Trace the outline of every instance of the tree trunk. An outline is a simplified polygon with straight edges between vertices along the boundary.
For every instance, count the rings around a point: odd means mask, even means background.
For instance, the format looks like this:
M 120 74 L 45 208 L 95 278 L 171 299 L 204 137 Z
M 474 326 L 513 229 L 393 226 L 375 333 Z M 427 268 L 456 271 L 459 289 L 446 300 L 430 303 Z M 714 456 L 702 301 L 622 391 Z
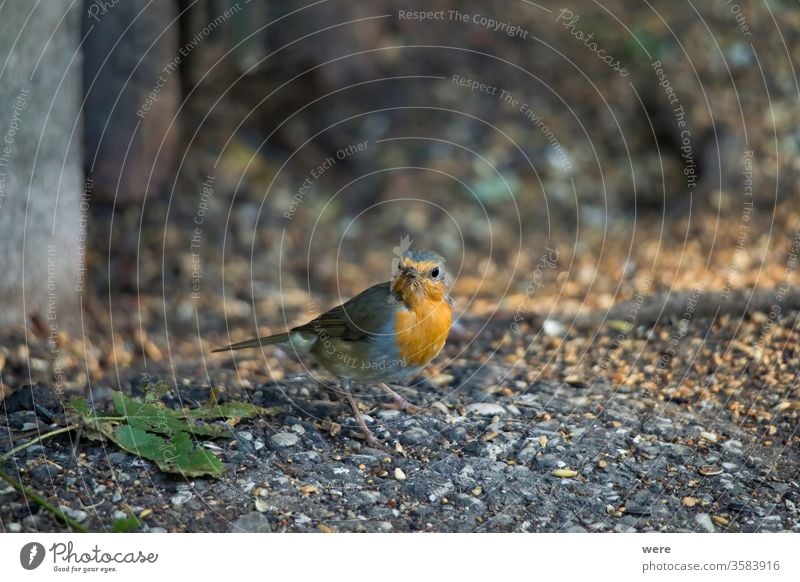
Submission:
M 0 326 L 21 326 L 33 313 L 40 317 L 49 333 L 54 335 L 75 318 L 83 255 L 81 244 L 85 212 L 81 210 L 82 171 L 80 110 L 81 72 L 79 42 L 81 4 L 63 0 L 50 0 L 44 3 L 10 2 L 0 7 L 0 231 L 3 241 L 0 247 Z

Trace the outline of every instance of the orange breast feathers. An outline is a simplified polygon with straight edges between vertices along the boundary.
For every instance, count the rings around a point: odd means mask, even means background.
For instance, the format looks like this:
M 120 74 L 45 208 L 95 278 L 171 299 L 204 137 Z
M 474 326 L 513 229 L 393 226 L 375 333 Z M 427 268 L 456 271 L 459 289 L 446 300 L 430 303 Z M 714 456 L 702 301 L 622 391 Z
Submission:
M 401 357 L 411 366 L 423 366 L 435 357 L 442 349 L 448 336 L 452 321 L 452 309 L 448 302 L 419 298 L 410 309 L 397 312 L 395 322 L 396 343 Z

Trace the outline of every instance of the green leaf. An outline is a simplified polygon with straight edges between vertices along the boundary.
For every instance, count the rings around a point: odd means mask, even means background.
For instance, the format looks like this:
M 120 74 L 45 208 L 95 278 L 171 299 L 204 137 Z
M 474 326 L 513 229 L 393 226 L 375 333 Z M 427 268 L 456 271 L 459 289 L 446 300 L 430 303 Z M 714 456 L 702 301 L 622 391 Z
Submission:
M 113 533 L 125 533 L 133 531 L 141 527 L 142 523 L 136 516 L 132 515 L 127 517 L 115 520 L 112 525 L 110 531 Z
M 69 407 L 83 416 L 90 416 L 91 414 L 89 410 L 88 403 L 86 399 L 81 397 L 73 397 L 68 404 Z
M 193 434 L 215 437 L 220 437 L 230 433 L 229 429 L 225 426 L 202 424 L 188 421 L 184 412 L 172 410 L 160 404 L 148 404 L 129 397 L 122 393 L 118 392 L 113 394 L 113 399 L 117 412 L 125 417 L 129 425 L 146 431 L 159 433 L 171 436 L 183 431 Z
M 188 476 L 214 475 L 217 476 L 224 474 L 224 467 L 221 461 L 213 454 L 206 449 L 195 446 L 187 433 L 180 433 L 170 440 L 170 445 L 174 445 L 177 456 L 172 464 L 182 473 Z
M 232 418 L 249 418 L 260 415 L 273 415 L 280 411 L 280 407 L 267 408 L 259 407 L 250 403 L 244 402 L 230 402 L 223 404 L 212 404 L 203 406 L 199 408 L 186 411 L 186 417 L 197 419 Z
M 145 394 L 145 402 L 152 403 L 157 402 L 171 391 L 171 386 L 162 380 L 157 380 L 159 381 L 147 383 L 144 388 Z
M 128 425 L 122 425 L 116 427 L 114 431 L 109 435 L 115 443 L 123 449 L 136 455 L 150 459 L 157 462 L 162 462 L 166 460 L 167 456 L 167 441 L 162 437 Z
M 187 476 L 220 475 L 224 472 L 224 468 L 220 460 L 206 450 L 194 446 L 189 435 L 181 431 L 168 440 L 159 435 L 126 425 L 116 427 L 110 438 L 122 449 L 155 462 L 162 471 L 182 474 Z
M 191 436 L 220 437 L 230 434 L 230 426 L 222 423 L 213 424 L 208 421 L 248 418 L 253 416 L 275 414 L 281 408 L 262 408 L 246 402 L 230 402 L 222 405 L 216 404 L 207 405 L 193 410 L 174 410 L 163 405 L 159 400 L 165 386 L 148 385 L 145 401 L 131 397 L 121 392 L 113 392 L 112 397 L 115 413 L 111 415 L 97 414 L 84 398 L 74 398 L 70 403 L 70 410 L 75 413 L 88 438 L 111 440 L 122 450 L 152 461 L 163 471 L 191 476 L 218 476 L 224 473 L 224 465 L 214 454 L 194 442 Z

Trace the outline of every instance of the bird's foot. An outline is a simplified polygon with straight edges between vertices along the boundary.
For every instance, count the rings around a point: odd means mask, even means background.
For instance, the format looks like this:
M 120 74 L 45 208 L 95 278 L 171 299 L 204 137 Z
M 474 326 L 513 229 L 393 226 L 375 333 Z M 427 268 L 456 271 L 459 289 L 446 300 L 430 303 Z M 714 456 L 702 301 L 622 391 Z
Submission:
M 346 380 L 342 382 L 342 386 L 345 395 L 349 403 L 360 428 L 364 439 L 368 446 L 373 448 L 384 449 L 381 443 L 367 426 L 364 416 L 359 407 L 357 402 L 353 396 L 351 390 L 350 380 Z
M 409 402 L 408 400 L 394 390 L 385 383 L 380 383 L 379 387 L 392 397 L 393 403 L 384 405 L 385 408 L 402 410 L 409 413 L 416 414 L 422 413 L 425 409 Z
M 389 403 L 383 403 L 381 406 L 386 409 L 395 410 L 400 410 L 412 414 L 422 414 L 426 409 L 409 402 L 409 401 L 404 398 L 400 400 L 395 400 Z
M 362 432 L 364 435 L 364 441 L 370 448 L 374 448 L 380 450 L 384 450 L 384 446 L 382 442 L 367 428 L 365 433 L 362 427 Z

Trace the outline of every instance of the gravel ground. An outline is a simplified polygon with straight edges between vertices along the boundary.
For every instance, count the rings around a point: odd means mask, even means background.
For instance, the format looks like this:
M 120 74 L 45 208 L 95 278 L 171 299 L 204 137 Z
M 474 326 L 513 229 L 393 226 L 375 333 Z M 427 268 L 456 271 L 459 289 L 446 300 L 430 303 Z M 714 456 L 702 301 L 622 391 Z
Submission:
M 423 414 L 409 414 L 388 408 L 379 391 L 364 388 L 360 394 L 375 434 L 385 442 L 385 451 L 365 447 L 345 404 L 306 375 L 294 375 L 241 392 L 222 393 L 219 399 L 248 399 L 261 406 L 283 406 L 278 416 L 240 421 L 229 438 L 215 441 L 228 472 L 221 479 L 188 479 L 161 473 L 151 464 L 103 443 L 82 439 L 74 457 L 70 433 L 31 446 L 3 467 L 89 527 L 100 531 L 129 511 L 142 516 L 143 531 L 450 531 L 465 532 L 723 531 L 744 532 L 800 530 L 798 415 L 796 401 L 787 401 L 786 385 L 766 399 L 768 385 L 752 361 L 736 392 L 737 401 L 752 404 L 750 411 L 734 405 L 723 389 L 732 376 L 691 371 L 680 385 L 701 386 L 693 394 L 640 380 L 614 383 L 601 377 L 529 380 L 537 370 L 504 362 L 533 342 L 538 351 L 528 362 L 553 356 L 556 349 L 568 360 L 571 349 L 559 338 L 545 338 L 527 327 L 510 335 L 504 326 L 484 330 L 479 346 L 468 346 L 469 328 L 456 332 L 447 349 L 451 360 L 446 370 L 418 380 L 404 392 L 409 399 L 428 408 Z M 66 528 L 3 483 L 0 487 L 0 521 L 4 531 L 61 531 Z M 0 439 L 0 450 L 9 450 L 9 438 L 49 424 L 23 398 L 7 397 L 0 425 L 9 429 Z M 703 339 L 703 349 L 731 351 L 722 326 L 701 319 L 691 322 L 686 337 Z M 211 388 L 186 380 L 178 395 L 183 402 L 208 402 Z M 483 364 L 459 356 L 473 349 L 489 352 L 488 343 L 501 350 Z M 59 403 L 47 386 L 38 386 L 35 401 L 57 411 Z M 646 350 L 663 350 L 651 329 L 639 328 L 626 341 L 649 337 Z M 93 392 L 98 408 L 105 408 L 111 389 L 100 387 Z M 622 358 L 652 358 L 627 346 Z M 783 320 L 785 333 L 793 333 L 794 311 Z M 140 380 L 127 384 L 133 395 L 143 395 Z M 617 334 L 612 332 L 594 340 L 595 350 Z M 582 359 L 601 363 L 599 352 L 588 352 Z M 233 369 L 233 360 L 221 361 L 221 370 Z M 175 393 L 164 402 L 177 406 Z

